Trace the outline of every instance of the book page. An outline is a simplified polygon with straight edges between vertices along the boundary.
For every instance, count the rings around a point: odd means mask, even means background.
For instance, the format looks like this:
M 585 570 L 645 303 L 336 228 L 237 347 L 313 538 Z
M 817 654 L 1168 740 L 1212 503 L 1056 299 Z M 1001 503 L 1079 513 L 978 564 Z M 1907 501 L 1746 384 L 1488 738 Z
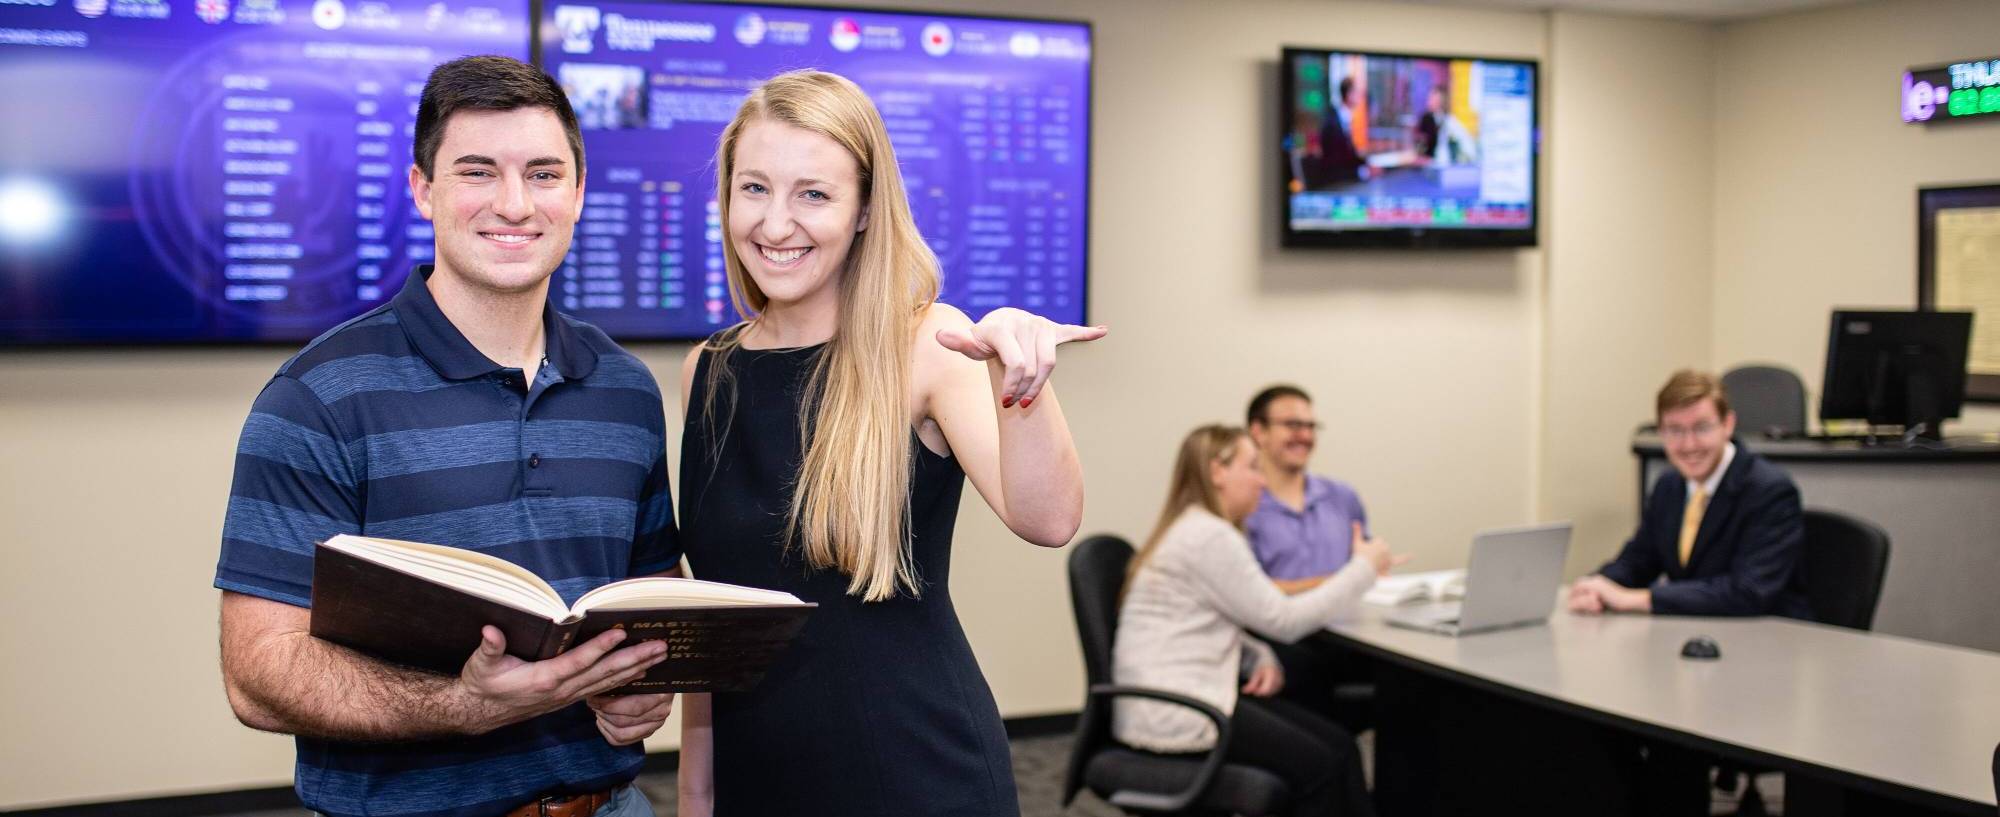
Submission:
M 607 584 L 583 595 L 572 608 L 578 615 L 594 609 L 632 609 L 764 605 L 801 605 L 801 600 L 789 593 L 693 579 L 670 577 L 641 577 Z
M 552 620 L 562 620 L 569 614 L 555 590 L 532 572 L 503 559 L 469 550 L 439 545 L 342 534 L 327 540 L 324 546 L 514 608 L 547 616 Z
M 1943 209 L 1936 213 L 1935 232 L 1935 307 L 1940 310 L 1975 312 L 1967 368 L 1970 374 L 2000 375 L 2000 207 Z
M 1455 600 L 1463 596 L 1465 569 L 1450 569 L 1379 577 L 1374 587 L 1364 594 L 1363 602 L 1379 606 L 1394 606 L 1423 601 Z

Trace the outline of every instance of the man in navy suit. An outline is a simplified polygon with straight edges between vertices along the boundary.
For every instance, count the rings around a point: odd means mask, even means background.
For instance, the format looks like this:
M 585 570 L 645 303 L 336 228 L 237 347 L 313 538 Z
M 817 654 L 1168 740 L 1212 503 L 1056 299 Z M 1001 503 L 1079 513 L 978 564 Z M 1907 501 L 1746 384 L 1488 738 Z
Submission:
M 1705 373 L 1685 370 L 1675 373 L 1657 395 L 1656 410 L 1659 432 L 1671 469 L 1657 480 L 1642 512 L 1639 528 L 1614 560 L 1570 586 L 1568 609 L 1583 614 L 1615 612 L 1718 616 L 1780 615 L 1803 619 L 1810 616 L 1802 585 L 1803 520 L 1799 492 L 1785 471 L 1734 441 L 1736 419 L 1718 379 Z M 1588 748 L 1622 770 L 1637 814 L 1689 816 L 1708 814 L 1709 756 L 1687 748 L 1606 730 Z
M 1785 471 L 1734 442 L 1735 416 L 1717 379 L 1703 372 L 1678 371 L 1659 392 L 1656 405 L 1660 436 L 1673 471 L 1660 476 L 1650 494 L 1637 531 L 1614 560 L 1570 586 L 1567 607 L 1576 613 L 1625 612 L 1720 616 L 1778 615 L 1804 619 L 1810 617 L 1799 564 L 1803 550 L 1803 523 L 1799 492 Z

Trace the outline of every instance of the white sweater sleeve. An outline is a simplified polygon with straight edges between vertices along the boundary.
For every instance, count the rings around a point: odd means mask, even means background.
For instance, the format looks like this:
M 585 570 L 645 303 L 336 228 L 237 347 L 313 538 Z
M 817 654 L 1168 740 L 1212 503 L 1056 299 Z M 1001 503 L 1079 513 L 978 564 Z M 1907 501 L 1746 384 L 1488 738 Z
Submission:
M 1334 575 L 1313 589 L 1290 596 L 1280 591 L 1258 565 L 1245 538 L 1218 519 L 1215 525 L 1203 525 L 1191 532 L 1198 540 L 1189 542 L 1191 576 L 1206 598 L 1222 615 L 1242 627 L 1289 644 L 1357 610 L 1362 596 L 1375 582 L 1375 569 L 1363 560 L 1352 560 Z
M 1278 662 L 1275 652 L 1268 644 L 1259 638 L 1252 636 L 1243 639 L 1242 645 L 1245 655 L 1250 656 L 1248 665 L 1251 669 Z

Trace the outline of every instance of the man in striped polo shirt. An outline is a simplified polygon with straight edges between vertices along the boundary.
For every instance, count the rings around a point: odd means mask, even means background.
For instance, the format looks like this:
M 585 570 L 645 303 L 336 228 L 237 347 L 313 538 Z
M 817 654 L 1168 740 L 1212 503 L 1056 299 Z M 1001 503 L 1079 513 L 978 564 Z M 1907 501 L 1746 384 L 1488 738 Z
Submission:
M 557 313 L 547 301 L 548 279 L 566 255 L 583 202 L 584 165 L 576 118 L 560 87 L 544 73 L 510 58 L 476 57 L 445 63 L 430 76 L 419 105 L 410 187 L 421 212 L 435 224 L 435 266 L 418 267 L 392 301 L 327 332 L 282 366 L 257 398 L 241 438 L 215 584 L 222 592 L 222 666 L 230 704 L 246 726 L 297 736 L 296 788 L 305 805 L 323 814 L 470 817 L 482 815 L 652 815 L 651 807 L 631 783 L 643 759 L 641 741 L 665 722 L 672 696 L 601 697 L 662 659 L 658 641 L 619 650 L 616 630 L 544 662 L 507 657 L 499 630 L 486 626 L 481 646 L 455 678 L 403 668 L 312 638 L 308 633 L 314 543 L 341 532 L 448 544 L 502 556 L 546 578 L 570 602 L 597 585 L 632 576 L 676 571 L 680 556 L 671 515 L 660 392 L 648 369 L 595 328 Z

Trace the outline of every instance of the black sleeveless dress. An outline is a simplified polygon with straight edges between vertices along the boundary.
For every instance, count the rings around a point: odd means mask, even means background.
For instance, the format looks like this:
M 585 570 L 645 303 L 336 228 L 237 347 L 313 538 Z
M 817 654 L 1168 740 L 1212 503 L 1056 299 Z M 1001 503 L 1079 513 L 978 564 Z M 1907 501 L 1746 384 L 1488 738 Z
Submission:
M 909 497 L 912 556 L 921 596 L 866 603 L 846 593 L 849 578 L 835 570 L 812 570 L 799 549 L 782 541 L 790 494 L 802 457 L 798 431 L 804 385 L 823 346 L 783 350 L 734 350 L 725 357 L 734 388 L 724 379 L 711 420 L 704 417 L 712 353 L 701 354 L 687 411 L 680 478 L 680 540 L 696 577 L 786 591 L 819 605 L 795 641 L 754 690 L 713 695 L 715 814 L 719 817 L 934 815 L 1017 817 L 1019 810 L 1006 739 L 998 710 L 953 609 L 948 585 L 951 536 L 965 476 L 955 459 L 936 455 L 912 437 L 914 468 Z

